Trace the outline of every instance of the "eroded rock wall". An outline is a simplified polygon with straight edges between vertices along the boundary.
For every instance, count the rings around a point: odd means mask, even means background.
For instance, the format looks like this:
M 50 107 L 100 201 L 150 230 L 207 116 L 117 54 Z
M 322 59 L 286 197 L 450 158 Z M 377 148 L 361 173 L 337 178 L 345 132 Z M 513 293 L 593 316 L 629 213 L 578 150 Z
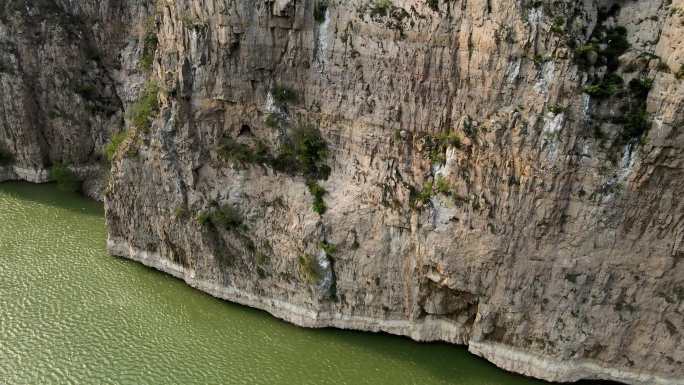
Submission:
M 64 164 L 73 170 L 80 179 L 85 180 L 84 192 L 101 199 L 101 186 L 107 166 L 103 161 L 102 150 L 112 134 L 124 129 L 124 106 L 138 96 L 134 85 L 146 76 L 135 68 L 125 68 L 120 65 L 136 60 L 120 60 L 127 49 L 133 51 L 139 46 L 135 33 L 127 28 L 126 21 L 141 18 L 148 6 L 142 2 L 118 0 L 105 1 L 9 0 L 0 4 L 0 138 L 0 180 L 24 180 L 41 183 L 51 179 L 49 170 L 55 164 Z
M 388 6 L 366 1 L 331 2 L 325 10 L 312 1 L 213 1 L 159 2 L 157 17 L 159 44 L 153 76 L 162 86 L 160 113 L 149 133 L 134 138 L 115 166 L 107 202 L 111 252 L 166 270 L 213 294 L 266 310 L 300 325 L 382 330 L 422 340 L 442 340 L 463 344 L 504 368 L 551 380 L 602 378 L 645 384 L 682 382 L 682 373 L 683 207 L 677 193 L 682 190 L 682 81 L 678 79 L 684 35 L 680 2 L 634 2 L 394 1 Z M 293 127 L 306 124 L 317 126 L 328 144 L 331 176 L 324 182 L 326 213 L 314 213 L 306 178 L 281 171 L 266 162 L 246 162 L 220 153 L 226 136 L 256 151 L 260 142 L 274 154 L 285 144 Z M 245 227 L 228 229 L 201 216 L 228 203 L 240 211 Z M 628 92 L 631 79 L 651 81 L 639 98 Z M 646 109 L 648 128 L 631 118 L 636 107 Z M 450 132 L 459 138 L 435 147 L 439 134 Z M 615 32 L 627 38 L 629 49 L 612 41 Z M 273 95 L 284 88 L 296 94 L 291 99 Z M 623 86 L 601 80 L 621 76 Z
M 127 135 L 113 162 L 106 198 L 109 252 L 164 270 L 213 295 L 266 310 L 296 324 L 313 327 L 329 326 L 395 333 L 424 341 L 441 340 L 461 344 L 508 370 L 559 382 L 595 377 L 635 384 L 679 384 L 684 382 L 684 243 L 683 167 L 684 1 L 636 1 L 394 0 L 390 2 L 360 0 L 319 2 L 314 0 L 160 0 L 152 4 L 120 4 L 130 16 L 119 30 L 101 27 L 92 35 L 100 41 L 119 41 L 113 66 L 106 65 L 123 109 Z M 115 6 L 68 4 L 61 8 L 74 7 L 100 17 Z M 328 147 L 323 151 L 316 135 L 297 142 L 303 133 L 318 132 Z M 10 127 L 34 127 L 27 123 L 15 122 Z

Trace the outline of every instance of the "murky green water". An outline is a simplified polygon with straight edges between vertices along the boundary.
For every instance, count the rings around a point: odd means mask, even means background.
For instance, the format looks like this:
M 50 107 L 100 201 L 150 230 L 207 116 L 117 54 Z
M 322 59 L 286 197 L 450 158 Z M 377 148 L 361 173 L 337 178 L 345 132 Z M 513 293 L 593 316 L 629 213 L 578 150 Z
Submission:
M 419 344 L 400 337 L 346 331 L 301 329 L 275 319 L 265 313 L 220 301 L 188 287 L 179 281 L 135 263 L 108 256 L 105 251 L 105 232 L 102 207 L 72 194 L 61 192 L 51 185 L 41 186 L 11 183 L 0 186 L 0 384 L 351 384 L 407 384 L 504 385 L 542 383 L 504 372 L 469 354 L 463 348 L 441 344 Z

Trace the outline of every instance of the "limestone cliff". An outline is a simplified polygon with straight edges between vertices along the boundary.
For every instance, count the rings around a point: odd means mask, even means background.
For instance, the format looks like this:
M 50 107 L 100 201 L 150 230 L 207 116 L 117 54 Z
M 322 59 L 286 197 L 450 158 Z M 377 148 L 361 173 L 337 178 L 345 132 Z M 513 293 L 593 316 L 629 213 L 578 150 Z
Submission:
M 684 383 L 684 206 L 678 192 L 684 191 L 684 0 L 609 1 L 441 0 L 159 0 L 152 4 L 111 0 L 76 9 L 45 0 L 63 13 L 87 20 L 82 39 L 57 39 L 58 24 L 29 22 L 32 12 L 14 9 L 3 18 L 2 40 L 26 48 L 27 53 L 13 56 L 3 47 L 3 66 L 9 56 L 14 73 L 2 72 L 4 112 L 0 137 L 19 165 L 45 165 L 48 159 L 88 163 L 112 131 L 126 131 L 112 163 L 105 200 L 110 252 L 166 271 L 215 296 L 263 309 L 301 326 L 331 326 L 402 334 L 421 341 L 441 340 L 461 344 L 505 369 L 554 381 L 600 378 L 643 385 Z M 50 37 L 49 47 L 70 47 L 93 39 L 109 59 L 64 66 L 98 83 L 96 96 L 118 95 L 103 113 L 85 108 L 92 99 L 58 86 L 54 94 L 34 81 L 48 66 L 18 70 L 18 58 L 37 56 L 35 44 L 22 42 L 34 29 Z M 84 114 L 80 126 L 39 114 L 60 103 Z M 78 146 L 59 146 L 62 137 Z

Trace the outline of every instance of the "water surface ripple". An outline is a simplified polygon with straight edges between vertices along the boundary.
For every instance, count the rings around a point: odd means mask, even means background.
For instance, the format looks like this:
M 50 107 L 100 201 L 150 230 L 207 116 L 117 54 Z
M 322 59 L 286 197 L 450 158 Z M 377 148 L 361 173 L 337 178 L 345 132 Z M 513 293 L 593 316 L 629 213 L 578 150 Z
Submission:
M 108 256 L 105 250 L 105 229 L 102 207 L 75 195 L 58 191 L 53 185 L 0 184 L 0 384 L 336 384 L 393 384 L 515 385 L 543 383 L 504 372 L 466 352 L 464 348 L 442 344 L 419 344 L 401 337 L 327 329 L 323 330 L 301 329 L 280 321 L 262 312 L 221 301 L 190 288 L 181 282 L 135 263 Z

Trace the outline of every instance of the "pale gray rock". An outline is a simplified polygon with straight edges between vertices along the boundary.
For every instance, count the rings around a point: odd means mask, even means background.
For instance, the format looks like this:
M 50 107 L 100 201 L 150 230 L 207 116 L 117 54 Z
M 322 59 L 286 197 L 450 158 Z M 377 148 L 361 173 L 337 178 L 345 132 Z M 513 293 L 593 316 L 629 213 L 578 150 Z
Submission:
M 642 385 L 684 384 L 684 204 L 678 193 L 684 190 L 684 81 L 676 76 L 684 62 L 684 1 L 541 1 L 438 1 L 436 10 L 423 0 L 394 0 L 386 11 L 365 0 L 329 1 L 324 20 L 314 20 L 315 1 L 159 0 L 154 7 L 112 0 L 72 7 L 100 21 L 94 37 L 109 44 L 112 62 L 103 64 L 123 111 L 128 111 L 148 78 L 159 84 L 159 109 L 149 130 L 134 127 L 126 118 L 131 134 L 116 154 L 105 196 L 110 252 L 169 273 L 212 295 L 265 310 L 281 318 L 306 327 L 336 327 L 401 334 L 420 341 L 443 341 L 468 345 L 471 351 L 508 370 L 550 380 L 607 379 Z M 218 151 L 224 136 L 255 149 L 259 141 L 274 155 L 294 127 L 307 124 L 317 127 L 328 144 L 330 177 L 321 183 L 328 211 L 317 215 L 305 179 L 257 162 L 240 165 L 220 158 Z M 42 147 L 30 119 L 11 113 L 0 126 L 0 136 L 23 167 L 47 165 L 42 159 L 67 151 L 76 163 L 91 160 L 69 146 Z M 644 103 L 650 128 L 642 137 L 629 133 L 639 116 L 628 114 L 638 101 L 627 94 L 602 100 L 585 94 L 584 88 L 612 73 L 624 79 L 654 79 Z M 616 60 L 615 72 L 598 52 L 612 43 L 591 36 L 622 25 L 631 47 Z M 226 205 L 239 209 L 245 225 L 231 230 L 199 223 L 197 216 Z M 138 70 L 147 28 L 151 25 L 159 43 L 149 72 Z M 103 123 L 81 131 L 86 148 L 100 146 L 114 129 Z M 460 139 L 434 152 L 434 138 L 449 131 Z M 22 78 L 2 75 L 3 88 L 19 90 L 28 87 Z M 15 97 L 3 97 L 3 108 L 17 111 L 30 105 Z M 292 89 L 297 97 L 283 102 L 272 90 Z M 108 19 L 115 4 L 129 17 Z M 417 200 L 427 181 L 433 182 L 432 194 Z M 576 50 L 587 45 L 587 64 L 583 66 Z M 337 246 L 327 252 L 322 241 Z

